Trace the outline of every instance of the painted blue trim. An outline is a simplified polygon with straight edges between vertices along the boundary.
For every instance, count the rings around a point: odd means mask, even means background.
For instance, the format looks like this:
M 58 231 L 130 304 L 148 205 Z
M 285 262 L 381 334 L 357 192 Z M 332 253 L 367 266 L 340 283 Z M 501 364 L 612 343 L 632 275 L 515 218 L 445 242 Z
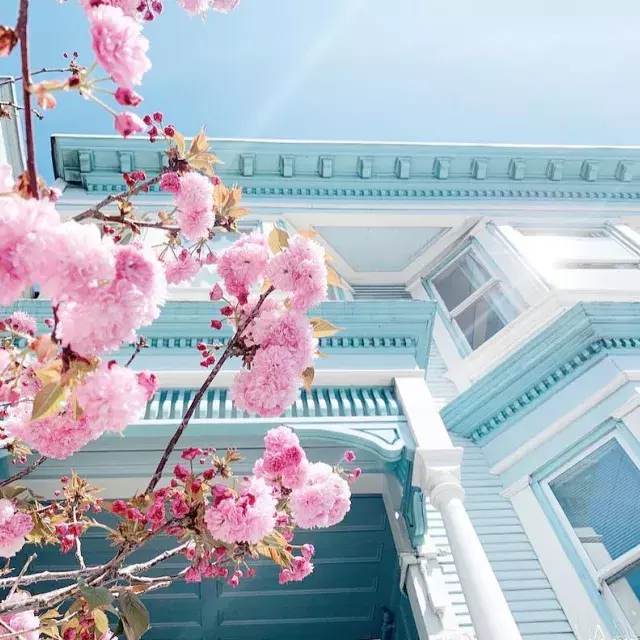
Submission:
M 530 411 L 583 372 L 586 368 L 591 367 L 609 354 L 640 350 L 640 303 L 579 303 L 523 345 L 440 411 L 449 431 L 471 438 L 475 442 L 484 442 Z
M 630 183 L 629 172 L 619 169 L 640 161 L 640 147 L 557 147 L 548 146 L 417 143 L 381 143 L 212 139 L 212 149 L 225 162 L 216 169 L 227 183 L 238 182 L 247 195 L 271 198 L 284 196 L 296 199 L 413 199 L 566 200 L 591 201 L 640 199 L 640 192 L 635 184 Z M 119 152 L 129 153 L 133 167 L 144 170 L 151 176 L 163 167 L 163 147 L 151 152 L 147 140 L 137 137 L 123 140 L 115 136 L 87 136 L 57 135 L 52 137 L 52 155 L 55 175 L 92 193 L 120 192 L 124 189 L 119 168 L 112 159 Z M 332 159 L 331 171 L 319 171 L 319 160 L 328 156 Z M 515 158 L 522 165 L 523 172 L 510 170 Z M 288 173 L 283 171 L 282 158 L 287 158 Z M 486 171 L 477 171 L 479 158 Z M 242 156 L 253 156 L 248 166 Z M 368 159 L 366 172 L 361 159 Z M 154 195 L 159 191 L 155 185 L 151 190 Z M 83 154 L 84 163 L 80 163 L 79 152 Z
M 342 330 L 333 337 L 320 339 L 320 349 L 327 354 L 369 355 L 376 354 L 406 354 L 412 356 L 420 368 L 426 368 L 436 303 L 429 301 L 407 300 L 365 300 L 325 302 L 310 310 L 309 316 L 326 318 Z M 219 333 L 208 329 L 210 319 L 215 315 L 221 304 L 208 302 L 168 302 L 162 310 L 160 316 L 151 326 L 142 328 L 141 333 L 148 338 L 149 352 L 166 348 L 174 356 L 178 349 L 193 350 L 199 342 L 217 340 L 223 343 L 231 337 L 231 331 L 226 326 Z M 0 307 L 0 315 L 6 315 L 16 310 L 24 311 L 37 318 L 40 331 L 47 331 L 44 320 L 52 315 L 50 302 L 42 299 L 32 300 L 24 299 L 7 308 Z M 124 346 L 121 351 L 130 354 L 130 346 Z
M 604 422 L 579 441 L 575 443 L 560 454 L 539 468 L 531 477 L 534 482 L 540 482 L 576 457 L 599 440 L 618 429 L 622 423 L 613 419 L 609 419 Z
M 543 490 L 539 482 L 532 482 L 531 488 L 543 511 L 553 528 L 564 551 L 576 570 L 579 578 L 584 586 L 608 632 L 614 636 L 619 632 L 617 621 L 606 604 L 602 595 L 597 588 L 590 574 L 579 555 Z
M 427 521 L 425 497 L 420 487 L 412 486 L 413 468 L 413 461 L 406 456 L 404 456 L 396 462 L 393 469 L 395 475 L 402 487 L 402 494 L 401 511 L 407 531 L 408 537 L 414 549 L 417 549 L 424 544 L 427 527 Z

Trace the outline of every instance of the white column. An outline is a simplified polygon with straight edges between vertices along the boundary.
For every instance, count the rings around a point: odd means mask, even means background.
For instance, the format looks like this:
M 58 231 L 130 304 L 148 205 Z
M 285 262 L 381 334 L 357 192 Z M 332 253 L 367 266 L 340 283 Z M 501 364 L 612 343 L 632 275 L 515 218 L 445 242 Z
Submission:
M 462 459 L 462 449 L 454 446 L 424 380 L 396 378 L 396 392 L 401 403 L 416 445 L 412 482 L 414 486 L 420 486 L 433 505 L 441 512 L 451 551 L 478 640 L 521 640 L 521 636 L 501 589 L 464 506 L 464 491 L 460 482 L 460 471 Z
M 456 477 L 449 473 L 436 472 L 426 479 L 431 503 L 441 512 L 452 554 L 478 640 L 521 640 L 521 636 L 489 561 L 470 520 L 463 503 L 464 491 Z

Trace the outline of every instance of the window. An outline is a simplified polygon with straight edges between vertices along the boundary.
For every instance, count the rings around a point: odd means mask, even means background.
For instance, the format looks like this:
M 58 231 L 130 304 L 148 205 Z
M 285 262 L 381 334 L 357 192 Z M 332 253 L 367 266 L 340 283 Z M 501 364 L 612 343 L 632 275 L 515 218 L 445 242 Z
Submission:
M 500 231 L 527 260 L 530 264 L 544 275 L 548 275 L 557 269 L 623 269 L 640 267 L 640 254 L 628 235 L 614 227 L 572 228 L 552 228 L 499 226 Z
M 494 275 L 472 247 L 468 247 L 450 263 L 430 278 L 429 283 L 438 302 L 457 334 L 458 342 L 462 342 L 467 351 L 476 349 L 496 334 L 518 315 L 516 308 L 506 296 L 500 280 Z
M 623 616 L 635 634 L 640 634 L 640 473 L 638 462 L 620 434 L 616 432 L 588 449 L 580 456 L 562 467 L 545 481 L 544 489 L 560 520 L 600 590 L 614 611 L 618 608 L 618 617 Z

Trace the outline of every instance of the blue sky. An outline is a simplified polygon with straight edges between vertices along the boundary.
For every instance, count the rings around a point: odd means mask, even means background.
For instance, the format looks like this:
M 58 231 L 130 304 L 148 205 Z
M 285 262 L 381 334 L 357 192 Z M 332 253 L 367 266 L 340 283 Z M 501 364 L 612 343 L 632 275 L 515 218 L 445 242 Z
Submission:
M 210 136 L 332 139 L 604 144 L 640 144 L 639 117 L 640 3 L 635 0 L 361 0 L 245 0 L 229 17 L 211 13 L 206 22 L 186 16 L 173 0 L 166 0 L 164 16 L 147 27 L 153 65 L 142 88 L 145 110 L 163 110 L 169 120 L 188 135 L 204 123 Z M 92 61 L 85 19 L 75 0 L 60 5 L 54 0 L 32 0 L 32 68 L 63 64 L 62 52 L 77 50 L 86 64 Z M 49 140 L 51 133 L 112 133 L 112 121 L 106 113 L 70 94 L 37 127 L 38 154 L 42 173 L 50 173 Z M 0 23 L 13 23 L 11 0 L 2 0 Z M 0 73 L 16 72 L 17 56 L 0 64 Z

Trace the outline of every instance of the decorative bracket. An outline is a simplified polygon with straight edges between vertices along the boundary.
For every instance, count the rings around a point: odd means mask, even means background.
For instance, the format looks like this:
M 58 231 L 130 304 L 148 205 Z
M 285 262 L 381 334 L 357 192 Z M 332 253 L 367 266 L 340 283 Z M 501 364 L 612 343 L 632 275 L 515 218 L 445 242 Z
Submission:
M 395 474 L 402 486 L 402 494 L 401 511 L 407 530 L 407 534 L 413 548 L 417 549 L 423 545 L 427 528 L 425 498 L 421 487 L 412 485 L 413 467 L 413 463 L 404 457 L 397 462 L 394 468 Z

